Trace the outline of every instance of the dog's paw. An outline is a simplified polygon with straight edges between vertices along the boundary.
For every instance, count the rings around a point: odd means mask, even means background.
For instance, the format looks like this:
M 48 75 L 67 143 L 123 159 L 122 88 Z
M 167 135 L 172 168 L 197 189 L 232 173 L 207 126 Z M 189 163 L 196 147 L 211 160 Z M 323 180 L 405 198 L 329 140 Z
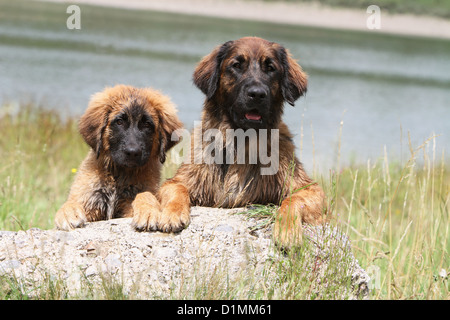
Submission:
M 172 203 L 163 208 L 161 215 L 158 222 L 158 230 L 165 232 L 178 232 L 183 230 L 189 225 L 190 221 L 190 211 L 189 206 L 183 206 L 177 205 Z
M 274 226 L 273 233 L 273 238 L 276 246 L 284 250 L 288 250 L 293 247 L 299 247 L 302 242 L 302 234 L 301 227 L 294 227 L 290 226 L 285 223 L 276 221 Z
M 158 231 L 158 216 L 160 216 L 159 210 L 151 207 L 152 206 L 139 206 L 138 208 L 134 208 L 134 213 L 132 221 L 132 227 L 138 231 Z
M 55 224 L 57 229 L 69 231 L 75 228 L 79 228 L 84 226 L 87 220 L 86 215 L 84 209 L 81 204 L 70 202 L 66 202 L 57 212 L 55 218 Z
M 145 193 L 138 194 L 135 199 L 132 203 L 133 214 L 132 225 L 137 231 L 154 231 L 158 230 L 158 221 L 160 214 L 160 206 L 158 201 L 154 195 L 149 192 L 143 192 Z
M 291 248 L 300 246 L 302 242 L 302 224 L 301 217 L 295 213 L 291 205 L 283 203 L 278 212 L 273 229 L 273 236 L 275 244 L 279 247 L 286 250 Z

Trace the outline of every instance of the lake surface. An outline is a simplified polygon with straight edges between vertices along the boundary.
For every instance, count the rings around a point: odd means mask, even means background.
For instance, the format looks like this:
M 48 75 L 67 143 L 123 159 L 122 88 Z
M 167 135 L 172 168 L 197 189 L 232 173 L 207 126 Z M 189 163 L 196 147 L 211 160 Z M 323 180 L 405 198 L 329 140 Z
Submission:
M 438 134 L 436 151 L 439 159 L 443 149 L 448 150 L 450 146 L 450 41 L 323 29 L 180 15 L 146 11 L 137 11 L 87 6 L 81 6 L 81 30 L 68 30 L 66 25 L 68 5 L 34 2 L 0 0 L 0 103 L 16 105 L 20 102 L 32 101 L 59 111 L 64 116 L 81 116 L 91 95 L 105 87 L 120 83 L 158 88 L 171 97 L 178 107 L 180 117 L 187 128 L 192 128 L 194 121 L 199 120 L 204 97 L 191 80 L 196 63 L 216 46 L 226 41 L 250 35 L 258 36 L 280 43 L 290 50 L 310 77 L 307 96 L 298 100 L 294 108 L 286 104 L 284 119 L 296 136 L 297 152 L 308 170 L 326 171 L 335 168 L 339 152 L 341 164 L 352 162 L 364 164 L 370 158 L 372 163 L 383 154 L 384 147 L 392 158 L 405 162 L 408 156 L 407 136 L 409 131 L 414 146 L 419 145 L 433 134 Z

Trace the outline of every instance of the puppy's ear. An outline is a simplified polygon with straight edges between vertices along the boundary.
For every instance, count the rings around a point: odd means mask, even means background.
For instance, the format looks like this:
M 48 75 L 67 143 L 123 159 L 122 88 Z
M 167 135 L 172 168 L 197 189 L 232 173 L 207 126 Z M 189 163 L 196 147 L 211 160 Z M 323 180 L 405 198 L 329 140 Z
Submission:
M 176 115 L 166 116 L 160 116 L 159 121 L 160 125 L 159 150 L 159 158 L 161 163 L 164 163 L 166 159 L 166 152 L 179 142 L 180 136 L 175 131 L 184 127 Z
M 159 148 L 158 153 L 160 162 L 164 163 L 166 159 L 166 152 L 179 142 L 181 136 L 177 134 L 176 130 L 183 128 L 183 124 L 179 119 L 177 115 L 177 111 L 175 106 L 168 97 L 158 94 L 158 101 L 156 104 L 156 94 L 153 94 L 153 99 L 154 105 L 158 112 L 159 124 L 158 128 L 159 134 Z
M 307 89 L 307 75 L 302 69 L 298 63 L 292 57 L 289 51 L 284 48 L 280 46 L 278 51 L 283 69 L 281 88 L 283 97 L 289 104 L 293 106 L 295 102 L 298 98 L 306 93 Z
M 206 95 L 208 99 L 212 98 L 217 90 L 220 77 L 220 71 L 222 63 L 230 49 L 232 47 L 233 41 L 228 41 L 222 45 L 217 47 L 209 54 L 202 59 L 197 66 L 194 72 L 193 77 L 193 81 L 196 86 Z
M 98 158 L 103 147 L 103 135 L 108 124 L 109 120 L 109 116 L 111 109 L 107 102 L 106 96 L 104 92 L 101 92 L 94 95 L 91 100 L 87 109 L 81 118 L 79 122 L 79 131 L 82 136 L 87 144 L 95 151 Z

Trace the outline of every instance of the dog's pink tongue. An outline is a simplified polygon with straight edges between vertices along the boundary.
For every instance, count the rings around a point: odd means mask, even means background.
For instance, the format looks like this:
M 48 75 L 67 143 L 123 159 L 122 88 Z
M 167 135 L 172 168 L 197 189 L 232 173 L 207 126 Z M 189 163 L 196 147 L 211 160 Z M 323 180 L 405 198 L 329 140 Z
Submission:
M 257 121 L 261 120 L 261 115 L 254 113 L 246 113 L 245 116 L 247 120 L 252 120 Z

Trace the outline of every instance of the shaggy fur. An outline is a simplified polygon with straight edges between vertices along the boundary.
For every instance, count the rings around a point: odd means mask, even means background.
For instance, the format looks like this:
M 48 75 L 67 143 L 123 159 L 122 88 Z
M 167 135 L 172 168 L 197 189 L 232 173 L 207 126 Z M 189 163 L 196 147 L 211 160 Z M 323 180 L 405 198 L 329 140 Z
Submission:
M 176 143 L 170 139 L 172 133 L 183 126 L 176 115 L 176 108 L 167 97 L 152 89 L 139 89 L 121 84 L 98 93 L 93 96 L 85 113 L 81 118 L 79 124 L 79 132 L 91 149 L 79 168 L 67 200 L 56 214 L 55 221 L 57 228 L 65 230 L 83 226 L 87 221 L 95 221 L 120 217 L 133 217 L 135 223 L 145 219 L 147 224 L 148 216 L 158 217 L 160 210 L 159 202 L 155 196 L 159 186 L 161 165 L 165 160 L 165 152 Z
M 224 137 L 226 129 L 279 129 L 279 171 L 273 175 L 260 175 L 260 168 L 265 166 L 259 162 L 255 164 L 215 164 L 194 164 L 194 152 L 190 164 L 182 164 L 173 178 L 165 182 L 160 190 L 162 216 L 166 221 L 164 231 L 179 231 L 189 223 L 189 211 L 191 205 L 196 205 L 231 208 L 245 206 L 249 204 L 280 204 L 274 230 L 274 236 L 277 243 L 286 248 L 301 241 L 301 223 L 318 224 L 324 222 L 324 193 L 318 184 L 314 182 L 308 177 L 299 161 L 294 155 L 294 145 L 288 128 L 282 120 L 284 102 L 292 104 L 307 91 L 307 76 L 287 50 L 278 44 L 254 37 L 248 37 L 233 41 L 229 41 L 218 47 L 200 61 L 193 75 L 193 80 L 196 85 L 206 96 L 202 117 L 201 129 L 192 134 L 203 134 L 207 129 L 214 128 L 220 130 Z M 258 141 L 246 141 L 246 150 L 253 144 Z M 268 150 L 270 150 L 270 139 L 268 139 Z

